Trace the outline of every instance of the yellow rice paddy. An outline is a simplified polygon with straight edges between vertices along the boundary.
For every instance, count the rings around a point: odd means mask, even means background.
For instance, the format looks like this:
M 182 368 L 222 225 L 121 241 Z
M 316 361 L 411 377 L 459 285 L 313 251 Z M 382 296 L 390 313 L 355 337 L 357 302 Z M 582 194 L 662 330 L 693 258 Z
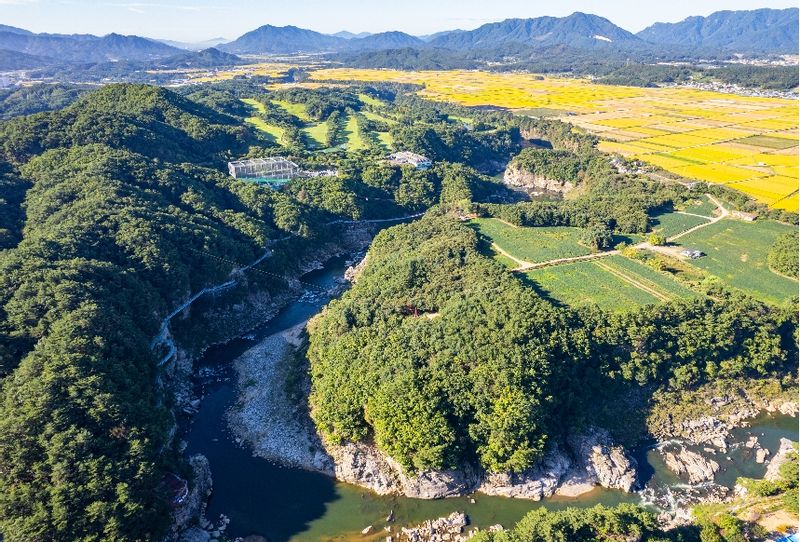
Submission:
M 418 94 L 435 100 L 448 101 L 468 106 L 496 106 L 521 111 L 539 108 L 563 111 L 562 119 L 602 137 L 601 149 L 645 161 L 684 177 L 728 185 L 774 207 L 798 211 L 798 101 L 789 99 L 746 97 L 684 88 L 643 88 L 601 85 L 579 79 L 544 77 L 528 74 L 501 74 L 473 71 L 431 71 L 413 72 L 338 68 L 312 71 L 312 80 L 321 80 L 413 83 L 425 86 Z

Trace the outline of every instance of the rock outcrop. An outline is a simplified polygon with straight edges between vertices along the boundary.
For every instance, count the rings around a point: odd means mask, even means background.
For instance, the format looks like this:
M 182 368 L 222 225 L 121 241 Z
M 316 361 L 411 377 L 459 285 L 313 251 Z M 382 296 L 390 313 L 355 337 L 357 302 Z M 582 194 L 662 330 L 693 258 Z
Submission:
M 626 454 L 622 447 L 613 443 L 607 431 L 599 429 L 593 429 L 586 434 L 571 438 L 570 445 L 577 457 L 579 465 L 584 471 L 590 481 L 597 485 L 629 492 L 633 490 L 637 482 L 636 470 L 637 466 L 636 461 Z
M 463 542 L 467 540 L 472 533 L 464 533 L 465 528 L 468 524 L 468 517 L 462 512 L 454 512 L 448 516 L 433 520 L 429 520 L 422 524 L 411 528 L 401 528 L 400 532 L 395 536 L 388 536 L 385 542 Z
M 202 519 L 204 513 L 206 500 L 210 494 L 213 486 L 210 467 L 208 460 L 204 455 L 198 454 L 189 458 L 189 463 L 192 469 L 193 473 L 188 493 L 179 506 L 175 507 L 173 511 L 173 528 L 175 533 Z
M 512 162 L 505 171 L 503 179 L 506 184 L 512 187 L 517 187 L 536 192 L 553 192 L 565 194 L 574 188 L 574 184 L 568 181 L 563 182 L 530 172 L 518 167 Z
M 712 460 L 706 459 L 701 455 L 689 450 L 681 446 L 678 452 L 662 451 L 663 457 L 668 468 L 677 475 L 686 477 L 690 483 L 694 484 L 709 481 L 713 481 L 715 473 L 719 470 L 719 464 Z
M 780 479 L 780 467 L 787 461 L 789 456 L 795 449 L 795 445 L 789 439 L 781 438 L 780 443 L 780 447 L 771 460 L 768 462 L 766 472 L 764 478 L 767 480 L 776 481 Z
M 571 464 L 569 457 L 553 445 L 548 451 L 543 460 L 538 466 L 519 473 L 488 473 L 477 490 L 488 495 L 539 500 L 554 495 L 562 479 L 569 469 Z
M 473 491 L 478 482 L 478 475 L 468 466 L 456 470 L 434 471 L 424 471 L 411 475 L 405 472 L 401 465 L 381 452 L 374 445 L 363 443 L 350 443 L 340 446 L 327 445 L 326 448 L 335 463 L 334 471 L 337 479 L 365 487 L 381 495 L 401 493 L 408 497 L 424 499 L 434 499 L 462 495 Z

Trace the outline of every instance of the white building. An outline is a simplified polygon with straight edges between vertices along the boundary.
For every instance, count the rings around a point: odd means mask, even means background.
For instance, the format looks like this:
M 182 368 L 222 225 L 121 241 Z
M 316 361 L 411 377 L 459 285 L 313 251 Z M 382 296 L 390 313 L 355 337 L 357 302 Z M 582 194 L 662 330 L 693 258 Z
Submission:
M 432 161 L 427 157 L 408 151 L 401 151 L 388 155 L 386 158 L 391 165 L 398 166 L 410 165 L 419 170 L 428 170 L 432 165 Z
M 229 162 L 228 167 L 230 175 L 238 179 L 247 179 L 267 181 L 287 181 L 297 177 L 300 172 L 299 166 L 290 160 L 280 157 L 271 157 L 267 158 L 258 158 Z

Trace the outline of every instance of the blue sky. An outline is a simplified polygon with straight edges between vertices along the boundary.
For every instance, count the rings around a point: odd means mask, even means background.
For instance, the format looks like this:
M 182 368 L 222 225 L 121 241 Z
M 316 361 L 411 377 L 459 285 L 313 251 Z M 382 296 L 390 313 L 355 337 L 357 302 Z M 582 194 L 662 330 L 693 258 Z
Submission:
M 561 0 L 557 1 L 527 0 L 398 0 L 384 1 L 352 0 L 230 0 L 224 1 L 196 0 L 0 0 L 0 23 L 21 27 L 38 32 L 83 33 L 104 34 L 112 32 L 178 40 L 197 41 L 220 36 L 231 39 L 263 24 L 284 25 L 291 24 L 327 33 L 341 30 L 378 32 L 388 30 L 400 30 L 418 35 L 456 28 L 472 29 L 486 23 L 513 17 L 564 16 L 576 11 L 595 13 L 630 31 L 638 31 L 656 21 L 675 22 L 691 15 L 706 15 L 722 9 L 752 9 L 762 7 L 783 8 L 797 6 L 797 0 L 673 0 L 654 2 L 638 0 Z

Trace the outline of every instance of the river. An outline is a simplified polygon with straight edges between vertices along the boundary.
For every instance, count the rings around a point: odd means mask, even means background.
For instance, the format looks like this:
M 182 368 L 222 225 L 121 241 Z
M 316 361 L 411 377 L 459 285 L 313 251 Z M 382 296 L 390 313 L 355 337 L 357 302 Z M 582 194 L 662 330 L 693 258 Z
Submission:
M 227 427 L 225 413 L 236 401 L 235 377 L 231 362 L 263 338 L 295 326 L 317 313 L 340 288 L 345 265 L 345 258 L 334 258 L 323 269 L 306 274 L 301 280 L 309 285 L 307 294 L 288 306 L 251 335 L 208 349 L 196 365 L 203 400 L 186 433 L 187 454 L 203 453 L 209 460 L 214 484 L 206 515 L 213 522 L 223 513 L 231 520 L 226 534 L 231 537 L 255 534 L 263 536 L 271 542 L 294 541 L 348 540 L 357 537 L 361 540 L 383 539 L 387 516 L 392 511 L 395 525 L 411 525 L 459 511 L 466 512 L 472 524 L 484 528 L 498 523 L 509 527 L 534 508 L 561 509 L 571 506 L 613 505 L 624 502 L 642 503 L 641 495 L 600 488 L 575 498 L 555 497 L 538 502 L 480 495 L 431 501 L 396 497 L 382 497 L 355 486 L 338 482 L 322 474 L 281 466 L 253 456 L 250 451 L 236 443 Z M 737 438 L 756 433 L 764 446 L 775 452 L 780 437 L 798 440 L 797 419 L 788 417 L 756 419 L 750 428 L 737 430 Z M 682 482 L 667 470 L 656 451 L 643 448 L 637 455 L 648 487 L 663 491 Z M 731 449 L 730 461 L 725 460 L 717 482 L 730 486 L 738 475 L 763 476 L 764 466 L 753 463 L 742 448 Z M 371 524 L 375 529 L 371 536 L 361 536 L 360 531 Z

